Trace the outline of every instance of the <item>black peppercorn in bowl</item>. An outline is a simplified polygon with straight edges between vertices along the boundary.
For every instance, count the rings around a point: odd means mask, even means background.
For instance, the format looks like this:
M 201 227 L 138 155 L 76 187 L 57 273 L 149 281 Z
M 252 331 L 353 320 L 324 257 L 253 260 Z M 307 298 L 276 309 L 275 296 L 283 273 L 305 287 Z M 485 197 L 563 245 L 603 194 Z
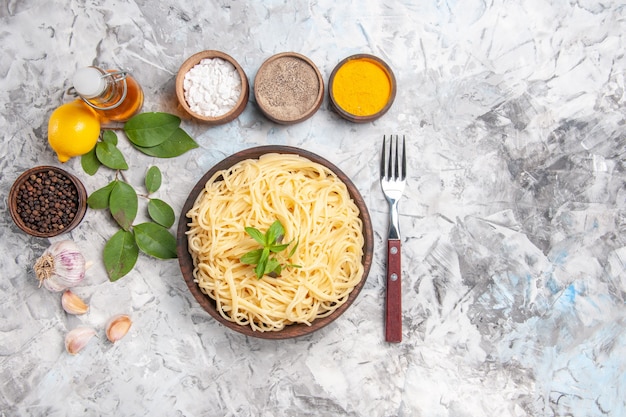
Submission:
M 9 193 L 9 206 L 12 219 L 19 228 L 26 233 L 33 236 L 46 238 L 56 236 L 74 229 L 82 220 L 86 212 L 87 206 L 86 202 L 87 198 L 86 190 L 80 180 L 63 169 L 52 166 L 39 166 L 27 170 L 16 179 Z

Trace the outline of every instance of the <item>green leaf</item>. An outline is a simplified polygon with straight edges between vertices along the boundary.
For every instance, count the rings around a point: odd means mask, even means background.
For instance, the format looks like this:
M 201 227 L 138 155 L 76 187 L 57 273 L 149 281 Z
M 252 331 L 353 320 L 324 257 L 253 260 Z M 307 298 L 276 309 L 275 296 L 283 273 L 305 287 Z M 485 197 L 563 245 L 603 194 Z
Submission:
M 255 241 L 263 246 L 263 248 L 250 251 L 240 258 L 240 261 L 245 264 L 256 265 L 254 271 L 259 279 L 266 274 L 277 278 L 285 267 L 295 267 L 300 268 L 300 266 L 293 264 L 282 265 L 276 257 L 270 257 L 270 253 L 277 253 L 285 250 L 294 242 L 292 241 L 286 244 L 280 244 L 284 237 L 284 228 L 278 219 L 268 229 L 265 235 L 254 227 L 246 227 L 245 230 Z M 288 259 L 294 254 L 299 243 L 299 239 L 286 257 Z
M 105 186 L 95 191 L 88 197 L 87 202 L 88 206 L 92 209 L 105 209 L 109 207 L 110 196 L 112 190 L 118 181 L 115 180 Z
M 160 188 L 162 181 L 162 175 L 160 169 L 156 166 L 151 166 L 148 170 L 146 174 L 145 181 L 145 185 L 147 190 L 149 194 L 156 192 Z
M 173 209 L 165 201 L 158 199 L 154 198 L 149 200 L 147 207 L 150 218 L 159 224 L 166 228 L 170 228 L 174 224 L 175 220 L 175 214 Z
M 274 245 L 270 245 L 268 246 L 270 250 L 270 251 L 275 253 L 280 252 L 286 249 L 287 249 L 290 244 L 291 243 L 287 243 L 287 244 Z
M 105 267 L 110 281 L 115 281 L 129 273 L 137 262 L 139 249 L 136 243 L 132 232 L 123 230 L 120 230 L 109 239 L 104 248 L 103 259 Z
M 111 143 L 107 142 L 98 142 L 96 146 L 96 155 L 99 161 L 104 165 L 112 169 L 123 170 L 128 169 L 128 166 L 123 155 L 120 150 L 116 146 Z
M 262 278 L 263 275 L 267 272 L 266 269 L 269 259 L 269 250 L 266 246 L 262 250 L 262 252 L 257 265 L 255 268 L 255 272 L 258 278 Z
M 109 205 L 110 211 L 113 217 L 124 230 L 129 230 L 137 214 L 138 208 L 138 197 L 133 187 L 122 181 L 116 181 L 114 187 L 112 188 L 109 200 Z
M 135 237 L 135 240 L 140 250 L 149 255 L 161 259 L 169 259 L 177 257 L 176 246 L 176 238 L 164 227 L 155 223 L 148 222 L 136 225 L 133 229 Z
M 117 146 L 118 142 L 118 138 L 116 133 L 114 131 L 110 130 L 105 130 L 103 133 L 102 140 L 115 146 Z
M 258 243 L 264 246 L 265 246 L 265 236 L 262 232 L 257 229 L 253 227 L 245 227 L 245 231 Z
M 265 274 L 271 273 L 275 273 L 278 277 L 282 271 L 282 268 L 278 260 L 274 258 L 269 258 L 265 268 Z
M 299 245 L 299 237 L 295 244 L 290 251 L 287 257 L 288 259 L 290 258 L 294 255 L 296 250 Z M 291 244 L 293 241 L 289 243 Z
M 258 264 L 263 251 L 263 249 L 255 249 L 243 255 L 240 259 L 241 262 L 245 264 L 251 264 L 255 265 Z
M 81 165 L 85 173 L 92 176 L 97 172 L 101 164 L 96 155 L 96 146 L 94 146 L 89 152 L 81 156 Z
M 158 145 L 170 138 L 180 125 L 181 119 L 177 116 L 171 114 L 159 112 L 146 112 L 137 114 L 127 121 L 124 126 L 124 130 L 130 142 L 135 145 L 141 147 L 153 147 Z
M 259 257 L 258 262 L 254 270 L 256 275 L 259 279 L 263 277 L 263 276 L 266 272 L 266 268 L 268 261 L 269 251 L 266 247 L 262 249 L 261 248 L 261 253 Z
M 282 240 L 282 238 L 284 235 L 284 229 L 280 221 L 276 220 L 269 228 L 266 234 L 266 244 L 271 245 Z
M 133 143 L 136 149 L 147 155 L 162 158 L 171 158 L 179 156 L 192 149 L 198 148 L 198 144 L 182 129 L 178 128 L 173 134 L 160 144 L 152 147 L 143 147 Z
M 262 278 L 265 273 L 265 268 L 266 262 L 262 264 L 260 261 L 256 266 L 255 265 L 254 271 L 256 275 L 259 279 Z

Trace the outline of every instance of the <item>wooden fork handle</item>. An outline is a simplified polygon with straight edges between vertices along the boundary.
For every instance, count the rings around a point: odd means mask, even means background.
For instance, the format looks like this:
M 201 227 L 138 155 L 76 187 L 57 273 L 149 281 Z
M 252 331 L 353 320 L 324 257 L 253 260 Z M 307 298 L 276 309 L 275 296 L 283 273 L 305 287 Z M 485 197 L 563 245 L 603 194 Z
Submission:
M 402 303 L 401 280 L 401 241 L 398 239 L 388 239 L 387 261 L 386 294 L 386 314 L 385 323 L 386 341 L 391 342 L 402 342 Z

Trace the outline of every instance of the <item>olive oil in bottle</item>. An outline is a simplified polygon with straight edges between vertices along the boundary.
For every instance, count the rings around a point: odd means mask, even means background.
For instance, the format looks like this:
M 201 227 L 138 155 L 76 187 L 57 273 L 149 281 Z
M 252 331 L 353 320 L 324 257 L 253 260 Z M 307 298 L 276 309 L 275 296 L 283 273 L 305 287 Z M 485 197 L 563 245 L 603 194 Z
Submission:
M 73 92 L 79 96 L 101 116 L 101 122 L 122 122 L 126 121 L 139 112 L 143 104 L 144 97 L 142 88 L 137 82 L 127 71 L 115 70 L 103 70 L 97 67 L 89 66 L 78 70 L 75 74 L 73 80 Z

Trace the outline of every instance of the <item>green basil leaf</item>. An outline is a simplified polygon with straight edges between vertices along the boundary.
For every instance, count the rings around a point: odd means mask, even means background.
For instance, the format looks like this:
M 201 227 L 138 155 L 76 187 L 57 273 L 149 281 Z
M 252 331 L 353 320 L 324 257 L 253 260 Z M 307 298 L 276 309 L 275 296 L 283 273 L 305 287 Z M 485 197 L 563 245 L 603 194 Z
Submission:
M 166 141 L 179 127 L 181 120 L 179 117 L 171 114 L 159 112 L 147 112 L 138 114 L 127 121 L 124 126 L 124 130 L 130 142 L 135 145 L 141 147 L 154 147 Z
M 117 180 L 115 185 L 112 189 L 109 201 L 109 205 L 110 211 L 113 217 L 123 230 L 129 230 L 137 214 L 138 208 L 138 198 L 134 188 L 125 182 Z
M 260 255 L 258 263 L 256 266 L 254 270 L 258 278 L 262 278 L 266 271 L 266 267 L 269 259 L 268 260 L 269 254 L 269 249 L 266 247 L 262 249 L 261 257 Z
M 275 253 L 280 252 L 288 248 L 289 244 L 288 242 L 287 244 L 283 244 L 277 245 L 276 244 L 270 245 L 269 246 L 270 251 Z
M 261 264 L 261 262 L 260 262 L 255 266 L 254 271 L 257 277 L 257 278 L 261 279 L 265 273 L 265 265 L 266 263 Z
M 261 244 L 264 248 L 251 251 L 240 258 L 241 263 L 256 265 L 254 269 L 255 273 L 259 279 L 266 275 L 278 278 L 285 267 L 301 267 L 293 264 L 282 265 L 276 257 L 270 257 L 270 253 L 277 253 L 286 250 L 294 241 L 284 244 L 281 243 L 284 237 L 284 227 L 277 219 L 269 228 L 265 235 L 257 229 L 252 227 L 246 227 L 245 230 L 256 242 Z M 299 239 L 289 253 L 287 260 L 294 254 L 299 243 Z
M 123 170 L 128 169 L 128 166 L 123 155 L 116 145 L 109 142 L 98 142 L 96 146 L 96 155 L 99 161 L 104 165 L 112 169 Z
M 259 261 L 263 251 L 263 249 L 257 249 L 249 252 L 245 254 L 240 258 L 240 262 L 241 262 L 245 264 L 258 264 Z
M 284 229 L 280 221 L 276 220 L 270 227 L 266 235 L 266 244 L 271 245 L 281 240 L 284 235 Z
M 299 237 L 295 244 L 290 251 L 287 257 L 288 259 L 290 258 L 295 254 L 296 250 L 299 245 Z M 291 243 L 294 241 L 290 242 Z
M 118 181 L 115 180 L 105 186 L 95 191 L 88 197 L 87 202 L 88 206 L 92 209 L 105 209 L 109 207 L 109 203 L 110 199 L 111 191 Z
M 140 250 L 149 255 L 161 259 L 169 259 L 177 257 L 176 246 L 176 238 L 164 227 L 155 223 L 148 222 L 136 225 L 133 229 L 135 237 L 135 240 Z
M 97 172 L 101 164 L 96 155 L 96 146 L 94 146 L 89 152 L 81 156 L 81 165 L 85 173 L 92 176 Z
M 103 133 L 102 140 L 115 146 L 117 146 L 118 142 L 118 138 L 116 133 L 114 131 L 110 130 L 105 130 Z
M 125 230 L 120 230 L 107 241 L 104 248 L 103 261 L 110 281 L 115 281 L 129 273 L 137 262 L 139 250 L 134 239 L 133 233 Z
M 144 147 L 134 144 L 135 148 L 145 154 L 150 156 L 162 158 L 171 158 L 179 156 L 192 149 L 198 148 L 198 145 L 183 129 L 179 128 L 173 132 L 173 134 L 164 141 L 158 145 L 150 147 Z
M 278 276 L 282 272 L 282 268 L 280 264 L 277 259 L 273 258 L 269 258 L 267 263 L 265 267 L 265 274 L 271 273 L 275 273 Z
M 265 246 L 265 235 L 257 229 L 253 227 L 245 227 L 245 231 L 258 243 Z
M 173 209 L 165 201 L 153 198 L 149 200 L 147 207 L 150 218 L 159 224 L 166 228 L 170 228 L 174 224 L 175 220 L 175 214 Z
M 162 181 L 162 175 L 160 169 L 156 166 L 151 166 L 148 170 L 146 174 L 145 181 L 145 185 L 147 190 L 149 194 L 156 192 L 160 188 Z
M 270 252 L 268 247 L 264 247 L 262 250 L 261 256 L 260 257 L 259 264 L 262 264 L 263 266 L 263 270 L 265 270 L 266 265 L 269 260 L 269 256 Z

